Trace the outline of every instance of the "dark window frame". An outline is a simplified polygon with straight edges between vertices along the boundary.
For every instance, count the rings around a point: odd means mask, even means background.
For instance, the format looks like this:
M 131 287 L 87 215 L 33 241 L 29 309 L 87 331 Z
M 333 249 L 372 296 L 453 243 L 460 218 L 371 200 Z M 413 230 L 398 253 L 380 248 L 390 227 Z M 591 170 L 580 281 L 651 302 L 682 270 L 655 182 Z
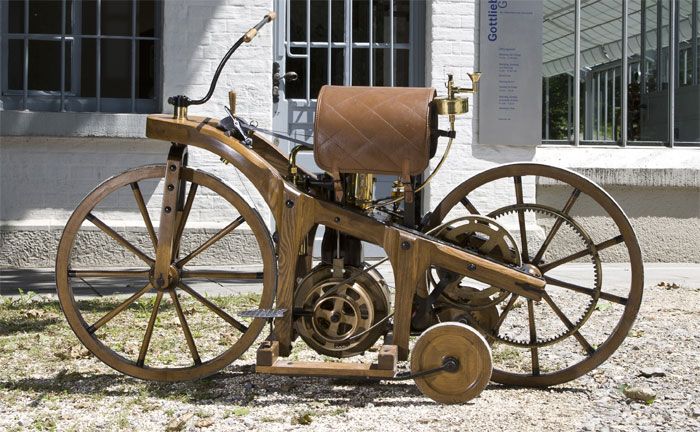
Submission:
M 162 108 L 162 45 L 164 0 L 154 0 L 154 34 L 147 36 L 138 35 L 137 12 L 140 0 L 131 0 L 131 35 L 106 35 L 101 33 L 101 7 L 107 0 L 96 0 L 95 34 L 81 34 L 82 15 L 82 0 L 54 0 L 61 3 L 61 30 L 60 34 L 39 34 L 30 32 L 29 20 L 30 0 L 24 0 L 24 22 L 20 33 L 10 33 L 9 1 L 0 1 L 0 19 L 2 19 L 2 35 L 0 46 L 2 52 L 1 91 L 2 110 L 18 110 L 44 112 L 96 112 L 119 113 L 145 113 L 160 112 Z M 61 47 L 60 90 L 29 90 L 29 45 L 31 41 L 46 41 L 59 43 Z M 114 41 L 128 41 L 130 51 L 130 75 L 128 84 L 129 93 L 119 97 L 105 97 L 101 94 L 102 78 L 101 64 L 103 52 L 102 45 Z M 85 41 L 91 41 L 95 50 L 94 96 L 88 97 L 80 96 L 80 71 L 84 61 L 79 52 Z M 153 87 L 151 97 L 143 98 L 138 95 L 138 48 L 140 43 L 151 44 L 153 63 L 145 65 L 153 73 Z M 9 89 L 9 43 L 12 39 L 23 41 L 22 90 Z M 72 32 L 67 32 L 67 21 L 71 22 Z M 70 62 L 70 76 L 66 76 L 68 62 Z

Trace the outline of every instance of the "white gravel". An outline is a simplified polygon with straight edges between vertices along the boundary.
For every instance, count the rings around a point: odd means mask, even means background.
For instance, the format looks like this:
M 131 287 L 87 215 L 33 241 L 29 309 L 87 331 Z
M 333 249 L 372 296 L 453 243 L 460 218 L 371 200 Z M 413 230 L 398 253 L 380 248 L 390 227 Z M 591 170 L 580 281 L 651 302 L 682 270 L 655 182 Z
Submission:
M 659 281 L 649 280 L 641 311 L 632 333 L 613 357 L 593 372 L 573 382 L 547 389 L 510 388 L 492 383 L 476 400 L 457 406 L 439 405 L 424 397 L 411 382 L 369 382 L 314 378 L 293 378 L 252 374 L 252 356 L 238 362 L 210 379 L 192 383 L 164 384 L 148 383 L 119 375 L 91 357 L 60 359 L 54 355 L 56 341 L 40 327 L 22 332 L 25 342 L 13 345 L 10 339 L 18 335 L 6 322 L 0 322 L 0 422 L 0 430 L 129 430 L 148 431 L 181 430 L 238 431 L 329 430 L 438 431 L 493 430 L 543 431 L 582 430 L 591 431 L 700 430 L 700 379 L 696 370 L 700 360 L 700 282 L 692 286 L 656 286 Z M 645 387 L 657 396 L 651 404 L 630 399 L 622 392 L 630 386 Z M 36 318 L 51 319 L 54 326 L 65 326 L 61 316 Z M 644 378 L 641 372 L 655 369 L 654 377 Z

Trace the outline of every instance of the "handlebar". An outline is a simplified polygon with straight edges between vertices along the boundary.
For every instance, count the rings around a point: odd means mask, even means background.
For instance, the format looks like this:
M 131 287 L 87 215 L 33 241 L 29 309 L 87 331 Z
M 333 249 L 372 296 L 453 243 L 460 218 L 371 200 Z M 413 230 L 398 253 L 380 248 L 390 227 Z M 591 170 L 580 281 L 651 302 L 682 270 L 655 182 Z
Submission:
M 213 77 L 207 94 L 202 99 L 192 100 L 184 95 L 173 96 L 168 98 L 168 103 L 174 106 L 177 114 L 178 109 L 186 108 L 191 105 L 200 105 L 206 103 L 212 96 L 223 68 L 235 51 L 244 43 L 250 43 L 255 37 L 260 29 L 265 25 L 275 19 L 277 15 L 274 11 L 269 11 L 260 22 L 246 32 L 243 36 L 238 39 L 221 60 Z

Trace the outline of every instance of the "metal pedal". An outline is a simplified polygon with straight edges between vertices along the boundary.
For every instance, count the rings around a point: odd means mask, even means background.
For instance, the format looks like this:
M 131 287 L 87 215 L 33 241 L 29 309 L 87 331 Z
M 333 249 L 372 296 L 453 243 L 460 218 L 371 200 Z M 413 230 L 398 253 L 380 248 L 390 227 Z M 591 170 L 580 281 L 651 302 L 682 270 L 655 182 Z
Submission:
M 243 311 L 238 314 L 240 317 L 259 318 L 283 318 L 288 309 L 253 309 L 249 310 Z

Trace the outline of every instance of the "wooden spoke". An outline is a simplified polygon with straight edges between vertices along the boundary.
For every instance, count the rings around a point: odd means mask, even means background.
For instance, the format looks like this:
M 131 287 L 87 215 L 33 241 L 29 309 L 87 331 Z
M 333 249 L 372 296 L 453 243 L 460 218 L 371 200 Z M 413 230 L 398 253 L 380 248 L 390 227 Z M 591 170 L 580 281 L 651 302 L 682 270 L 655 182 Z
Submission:
M 130 183 L 131 188 L 143 219 L 155 250 L 157 248 L 157 236 L 153 226 L 149 215 L 147 209 L 144 199 L 139 186 L 137 182 L 132 182 L 134 183 Z
M 264 274 L 263 272 L 242 272 L 228 271 L 206 270 L 184 270 L 181 275 L 181 279 L 215 279 L 238 280 L 263 280 Z
M 212 311 L 231 325 L 240 331 L 245 333 L 249 328 L 231 316 L 209 300 L 184 283 L 180 281 L 179 287 L 186 292 L 199 301 Z
M 88 277 L 101 278 L 149 278 L 149 270 L 109 270 L 87 269 L 83 269 L 79 270 L 68 270 L 68 277 L 84 278 Z
M 146 293 L 151 290 L 152 287 L 149 281 L 142 289 L 135 293 L 119 305 L 114 309 L 101 318 L 86 330 L 91 334 L 95 333 L 98 329 L 108 322 L 142 296 Z
M 591 249 L 587 248 L 565 257 L 549 263 L 543 264 L 539 267 L 541 272 L 544 273 L 571 261 L 591 254 Z M 624 238 L 620 235 L 595 245 L 595 250 L 598 252 L 623 242 Z
M 182 235 L 193 204 L 194 199 L 198 188 L 198 184 L 192 183 L 189 190 L 188 194 L 187 199 L 183 208 L 179 215 L 178 221 L 177 228 L 174 239 L 173 253 L 176 254 L 178 253 L 181 242 Z
M 575 326 L 574 325 L 552 299 L 545 291 L 542 296 L 543 298 L 559 318 L 562 321 L 569 331 L 573 331 L 573 335 L 579 343 L 586 351 L 588 355 L 592 355 L 596 350 L 592 346 L 584 337 L 578 330 L 574 330 Z
M 557 233 L 563 222 L 563 218 L 557 218 L 548 234 L 540 248 L 536 254 L 532 261 L 533 264 L 536 264 L 540 262 L 547 248 Z M 566 214 L 570 211 L 577 199 L 580 195 L 581 191 L 575 188 L 571 195 L 565 204 L 562 210 L 562 213 Z
M 530 343 L 533 345 L 537 343 L 537 337 L 535 320 L 534 311 L 534 303 L 532 299 L 528 299 L 528 313 L 529 323 Z M 531 357 L 532 369 L 533 375 L 539 375 L 540 371 L 538 349 L 536 346 L 531 346 Z
M 471 213 L 476 215 L 480 215 L 479 211 L 476 208 L 465 195 L 460 201 L 460 203 L 466 207 L 469 211 Z
M 158 291 L 156 299 L 153 308 L 144 336 L 137 361 L 137 366 L 143 367 L 146 355 L 149 348 L 154 326 L 158 313 L 163 294 L 163 291 Z
M 521 239 L 521 253 L 522 261 L 525 263 L 529 261 L 529 256 L 524 211 L 520 210 L 522 211 L 518 211 L 518 215 L 519 227 Z M 523 195 L 522 178 L 519 176 L 515 176 L 514 180 L 516 199 L 517 204 L 521 206 L 524 202 L 523 199 Z
M 150 265 L 154 264 L 154 260 L 146 255 L 146 254 L 126 240 L 119 234 L 91 213 L 87 214 L 86 219 L 88 220 L 127 249 L 133 253 L 146 263 Z
M 238 218 L 222 229 L 192 252 L 185 257 L 178 261 L 176 265 L 180 267 L 184 266 L 191 260 L 198 255 L 222 238 L 231 232 L 239 226 L 245 221 L 243 217 L 239 216 Z
M 170 290 L 170 294 L 177 314 L 189 349 L 193 359 L 195 365 L 201 364 L 201 359 L 198 353 L 195 342 L 191 333 L 191 331 L 184 315 L 182 308 L 176 294 L 174 290 Z
M 501 313 L 494 327 L 494 334 L 498 334 L 500 328 L 505 320 L 507 315 L 511 311 L 514 306 L 515 302 L 519 296 L 515 294 L 512 294 L 510 299 Z
M 568 282 L 562 281 L 551 277 L 545 276 L 546 283 L 571 290 L 577 292 L 589 295 L 589 296 L 593 297 L 596 295 L 596 291 L 594 289 L 582 286 Z M 600 291 L 599 298 L 622 305 L 626 305 L 628 300 L 627 298 L 604 292 Z

